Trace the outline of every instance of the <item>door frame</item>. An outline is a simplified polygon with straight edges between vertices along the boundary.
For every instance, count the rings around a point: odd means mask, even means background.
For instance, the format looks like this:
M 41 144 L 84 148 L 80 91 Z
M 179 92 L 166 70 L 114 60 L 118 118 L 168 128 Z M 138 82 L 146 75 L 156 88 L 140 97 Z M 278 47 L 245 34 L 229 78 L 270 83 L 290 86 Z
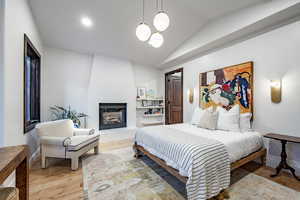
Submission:
M 179 68 L 174 70 L 173 70 L 165 73 L 165 124 L 169 124 L 169 116 L 168 118 L 169 113 L 168 100 L 168 96 L 167 77 L 172 74 L 176 73 L 181 72 L 181 112 L 182 110 L 181 115 L 182 121 L 183 123 L 183 75 L 184 71 L 183 73 L 183 68 Z

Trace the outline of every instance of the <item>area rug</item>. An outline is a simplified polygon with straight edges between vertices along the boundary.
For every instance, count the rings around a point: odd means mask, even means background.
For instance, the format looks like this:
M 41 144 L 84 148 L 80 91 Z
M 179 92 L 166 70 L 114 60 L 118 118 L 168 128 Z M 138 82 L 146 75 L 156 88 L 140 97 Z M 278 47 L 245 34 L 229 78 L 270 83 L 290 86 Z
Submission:
M 98 155 L 87 156 L 83 158 L 83 182 L 84 186 L 85 200 L 182 200 L 186 199 L 185 185 L 178 180 L 145 156 L 138 160 L 133 158 L 133 151 L 131 147 L 124 148 L 102 152 Z M 230 200 L 300 200 L 300 193 L 296 191 L 254 174 L 242 169 L 237 169 L 232 174 L 232 183 L 229 189 Z

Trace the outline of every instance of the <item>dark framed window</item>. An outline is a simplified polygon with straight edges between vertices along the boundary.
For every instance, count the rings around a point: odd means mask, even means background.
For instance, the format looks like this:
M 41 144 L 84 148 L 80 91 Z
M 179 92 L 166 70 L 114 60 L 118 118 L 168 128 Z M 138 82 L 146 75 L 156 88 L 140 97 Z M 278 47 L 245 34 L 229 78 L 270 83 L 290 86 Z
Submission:
M 35 128 L 35 125 L 40 122 L 40 95 L 41 75 L 41 57 L 39 53 L 25 33 L 24 36 L 24 134 Z

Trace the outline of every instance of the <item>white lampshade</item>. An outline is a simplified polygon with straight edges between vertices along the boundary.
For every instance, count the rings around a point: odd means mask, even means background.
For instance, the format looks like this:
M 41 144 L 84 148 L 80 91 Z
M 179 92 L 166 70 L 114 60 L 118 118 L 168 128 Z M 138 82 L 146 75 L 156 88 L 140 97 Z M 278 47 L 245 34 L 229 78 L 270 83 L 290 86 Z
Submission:
M 155 17 L 154 16 L 153 24 L 157 30 L 161 32 L 166 30 L 169 26 L 170 22 L 168 15 L 164 12 L 162 11 L 158 13 L 157 13 Z
M 137 38 L 141 41 L 147 41 L 151 35 L 151 31 L 150 27 L 146 24 L 145 23 L 141 23 L 137 26 L 136 30 L 136 34 Z
M 164 39 L 162 35 L 163 34 L 161 34 L 157 32 L 157 33 L 152 34 L 152 36 L 150 38 L 149 42 L 148 42 L 152 47 L 157 48 L 161 47 L 164 41 Z

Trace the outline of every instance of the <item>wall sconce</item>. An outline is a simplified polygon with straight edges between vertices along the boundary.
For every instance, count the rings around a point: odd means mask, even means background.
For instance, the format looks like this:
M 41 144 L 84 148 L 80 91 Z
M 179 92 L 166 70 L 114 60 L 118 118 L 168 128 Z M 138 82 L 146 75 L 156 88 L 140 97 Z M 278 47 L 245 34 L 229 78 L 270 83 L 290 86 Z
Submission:
M 189 103 L 191 103 L 192 105 L 194 98 L 194 90 L 195 89 L 191 88 L 189 90 L 188 88 L 188 93 Z
M 271 99 L 273 103 L 280 103 L 281 101 L 281 80 L 271 80 Z

